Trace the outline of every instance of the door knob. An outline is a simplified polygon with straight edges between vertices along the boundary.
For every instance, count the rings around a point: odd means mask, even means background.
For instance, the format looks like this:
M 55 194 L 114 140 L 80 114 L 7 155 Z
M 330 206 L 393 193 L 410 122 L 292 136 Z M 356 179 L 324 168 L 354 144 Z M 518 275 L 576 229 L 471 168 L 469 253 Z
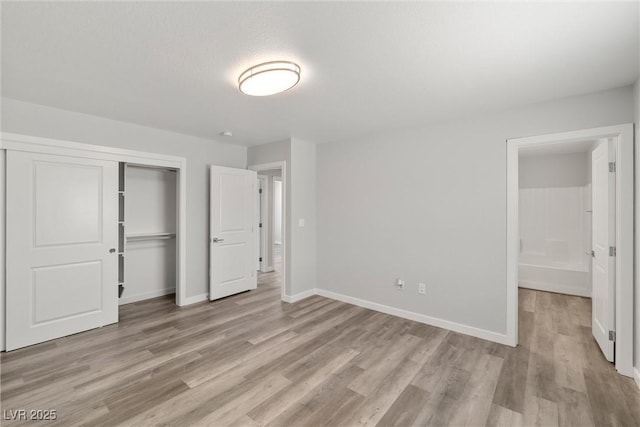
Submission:
M 212 239 L 212 243 L 224 242 L 223 241 L 225 240 L 220 238 L 215 237 L 213 238 Z
M 110 250 L 109 248 L 109 253 L 115 253 L 116 251 L 116 249 L 115 248 L 111 248 Z

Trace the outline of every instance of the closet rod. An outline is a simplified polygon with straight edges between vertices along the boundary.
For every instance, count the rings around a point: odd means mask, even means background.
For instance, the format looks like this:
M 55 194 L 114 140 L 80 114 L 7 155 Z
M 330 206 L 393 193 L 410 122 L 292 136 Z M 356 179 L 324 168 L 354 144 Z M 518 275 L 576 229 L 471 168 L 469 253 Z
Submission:
M 140 164 L 130 163 L 126 163 L 126 166 L 129 167 L 146 169 L 150 169 L 161 170 L 169 172 L 177 172 L 177 170 L 178 169 L 164 166 L 159 166 Z
M 129 242 L 137 241 L 154 240 L 159 240 L 172 239 L 176 237 L 175 233 L 160 233 L 156 234 L 149 234 L 131 235 L 125 236 L 128 243 Z

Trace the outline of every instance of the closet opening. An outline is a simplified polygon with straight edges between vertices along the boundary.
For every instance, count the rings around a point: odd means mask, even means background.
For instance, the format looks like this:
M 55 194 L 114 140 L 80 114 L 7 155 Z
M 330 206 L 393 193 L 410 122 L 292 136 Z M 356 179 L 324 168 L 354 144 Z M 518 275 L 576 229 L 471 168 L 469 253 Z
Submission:
M 119 306 L 162 296 L 176 294 L 177 270 L 177 254 L 176 239 L 178 210 L 177 205 L 177 169 L 121 162 L 119 166 L 119 293 Z

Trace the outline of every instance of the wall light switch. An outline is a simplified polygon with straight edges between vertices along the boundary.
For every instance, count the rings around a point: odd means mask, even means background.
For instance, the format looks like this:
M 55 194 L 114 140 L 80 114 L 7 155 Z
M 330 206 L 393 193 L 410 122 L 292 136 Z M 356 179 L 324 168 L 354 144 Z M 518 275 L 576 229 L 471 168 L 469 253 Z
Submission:
M 298 220 L 298 226 L 300 227 L 304 227 L 305 225 L 305 219 L 303 218 L 299 219 Z

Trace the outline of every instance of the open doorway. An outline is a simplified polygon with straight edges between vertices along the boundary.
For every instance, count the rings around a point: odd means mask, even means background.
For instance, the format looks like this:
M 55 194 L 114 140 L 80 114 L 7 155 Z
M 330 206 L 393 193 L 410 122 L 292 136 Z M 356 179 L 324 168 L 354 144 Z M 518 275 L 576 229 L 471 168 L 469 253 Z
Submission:
M 621 374 L 632 376 L 633 310 L 633 132 L 631 124 L 610 127 L 507 140 L 507 338 L 514 345 L 518 345 L 518 318 L 527 319 L 527 310 L 534 311 L 537 306 L 556 308 L 541 316 L 545 319 L 541 330 L 555 330 L 564 337 L 573 333 L 583 333 L 595 347 L 597 342 L 608 360 L 613 361 L 615 351 L 615 367 Z M 531 302 L 539 297 L 543 304 Z
M 615 329 L 615 267 L 612 254 L 608 254 L 609 247 L 615 245 L 615 180 L 609 180 L 609 153 L 613 162 L 615 142 L 613 137 L 554 145 L 525 147 L 519 150 L 519 215 L 518 296 L 522 304 L 520 311 L 535 327 L 545 325 L 543 333 L 533 333 L 532 340 L 550 339 L 554 341 L 562 340 L 566 348 L 579 348 L 585 342 L 594 349 L 592 336 L 608 362 L 614 362 L 613 342 L 609 338 L 609 331 Z
M 518 265 L 519 287 L 591 298 L 591 228 L 592 224 L 591 187 L 591 151 L 598 141 L 584 141 L 576 144 L 551 147 L 538 147 L 519 150 L 519 256 Z
M 285 225 L 286 175 L 286 170 L 284 162 L 279 162 L 270 164 L 251 166 L 250 169 L 257 171 L 260 191 L 259 209 L 260 213 L 259 226 L 259 255 L 257 268 L 258 272 L 258 289 L 268 290 L 278 288 L 282 300 L 284 294 L 286 275 L 286 229 Z

